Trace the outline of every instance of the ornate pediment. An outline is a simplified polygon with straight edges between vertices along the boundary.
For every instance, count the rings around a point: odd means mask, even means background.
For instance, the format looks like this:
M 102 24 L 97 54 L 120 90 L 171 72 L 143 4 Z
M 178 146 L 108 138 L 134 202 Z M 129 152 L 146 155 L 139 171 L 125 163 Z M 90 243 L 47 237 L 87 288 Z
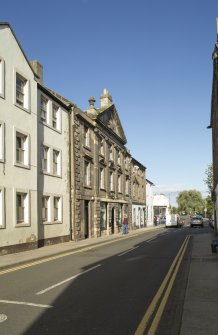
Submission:
M 114 133 L 121 139 L 124 144 L 127 142 L 118 114 L 114 105 L 111 105 L 111 106 L 104 110 L 98 115 L 98 119 L 110 130 Z

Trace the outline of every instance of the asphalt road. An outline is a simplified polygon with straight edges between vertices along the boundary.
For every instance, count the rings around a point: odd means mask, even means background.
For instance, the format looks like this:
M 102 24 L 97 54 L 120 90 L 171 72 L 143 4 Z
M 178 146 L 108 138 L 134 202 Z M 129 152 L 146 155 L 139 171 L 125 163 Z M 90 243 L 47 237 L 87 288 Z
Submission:
M 6 274 L 0 276 L 0 335 L 7 335 L 34 334 L 39 335 L 49 334 L 102 335 L 134 335 L 151 334 L 154 328 L 156 334 L 179 335 L 179 329 L 188 270 L 191 245 L 191 234 L 203 233 L 203 229 L 185 227 L 181 229 L 172 228 L 159 230 L 143 234 L 110 244 L 96 247 L 91 250 L 85 251 L 75 254 Z M 162 313 L 159 322 L 157 316 Z M 162 304 L 162 312 L 159 310 Z M 157 294 L 160 290 L 159 299 Z

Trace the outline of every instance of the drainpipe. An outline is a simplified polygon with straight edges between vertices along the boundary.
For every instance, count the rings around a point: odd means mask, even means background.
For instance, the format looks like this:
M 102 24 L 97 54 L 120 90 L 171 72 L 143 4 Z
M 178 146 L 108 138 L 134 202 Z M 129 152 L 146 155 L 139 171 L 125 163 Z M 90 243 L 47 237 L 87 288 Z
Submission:
M 71 104 L 68 105 L 69 115 L 68 119 L 69 137 L 69 205 L 70 223 L 70 240 L 73 240 L 73 235 L 75 232 L 75 230 L 73 228 L 74 222 L 74 218 L 72 218 L 72 201 L 76 202 L 72 198 L 71 190 L 72 182 L 72 156 L 71 152 L 72 144 L 72 113 L 74 110 L 74 106 Z M 73 223 L 72 221 L 73 219 Z

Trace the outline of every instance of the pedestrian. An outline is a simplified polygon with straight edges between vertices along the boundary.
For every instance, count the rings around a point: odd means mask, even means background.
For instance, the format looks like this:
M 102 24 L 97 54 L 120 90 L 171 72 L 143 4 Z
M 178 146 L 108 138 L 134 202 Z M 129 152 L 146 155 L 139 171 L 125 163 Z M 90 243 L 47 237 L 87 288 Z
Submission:
M 128 219 L 126 214 L 124 215 L 123 224 L 123 234 L 128 234 Z
M 157 216 L 154 216 L 154 224 L 156 227 L 157 223 Z

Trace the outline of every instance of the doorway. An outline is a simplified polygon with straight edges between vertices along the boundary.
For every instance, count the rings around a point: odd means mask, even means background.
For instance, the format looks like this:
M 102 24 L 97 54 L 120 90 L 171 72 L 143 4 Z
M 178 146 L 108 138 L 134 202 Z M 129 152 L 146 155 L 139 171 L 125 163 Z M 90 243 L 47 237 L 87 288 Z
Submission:
M 89 238 L 89 201 L 85 200 L 84 205 L 84 235 L 85 239 Z
M 115 209 L 113 206 L 111 213 L 111 233 L 114 234 L 114 223 L 115 219 L 114 221 L 115 217 Z

